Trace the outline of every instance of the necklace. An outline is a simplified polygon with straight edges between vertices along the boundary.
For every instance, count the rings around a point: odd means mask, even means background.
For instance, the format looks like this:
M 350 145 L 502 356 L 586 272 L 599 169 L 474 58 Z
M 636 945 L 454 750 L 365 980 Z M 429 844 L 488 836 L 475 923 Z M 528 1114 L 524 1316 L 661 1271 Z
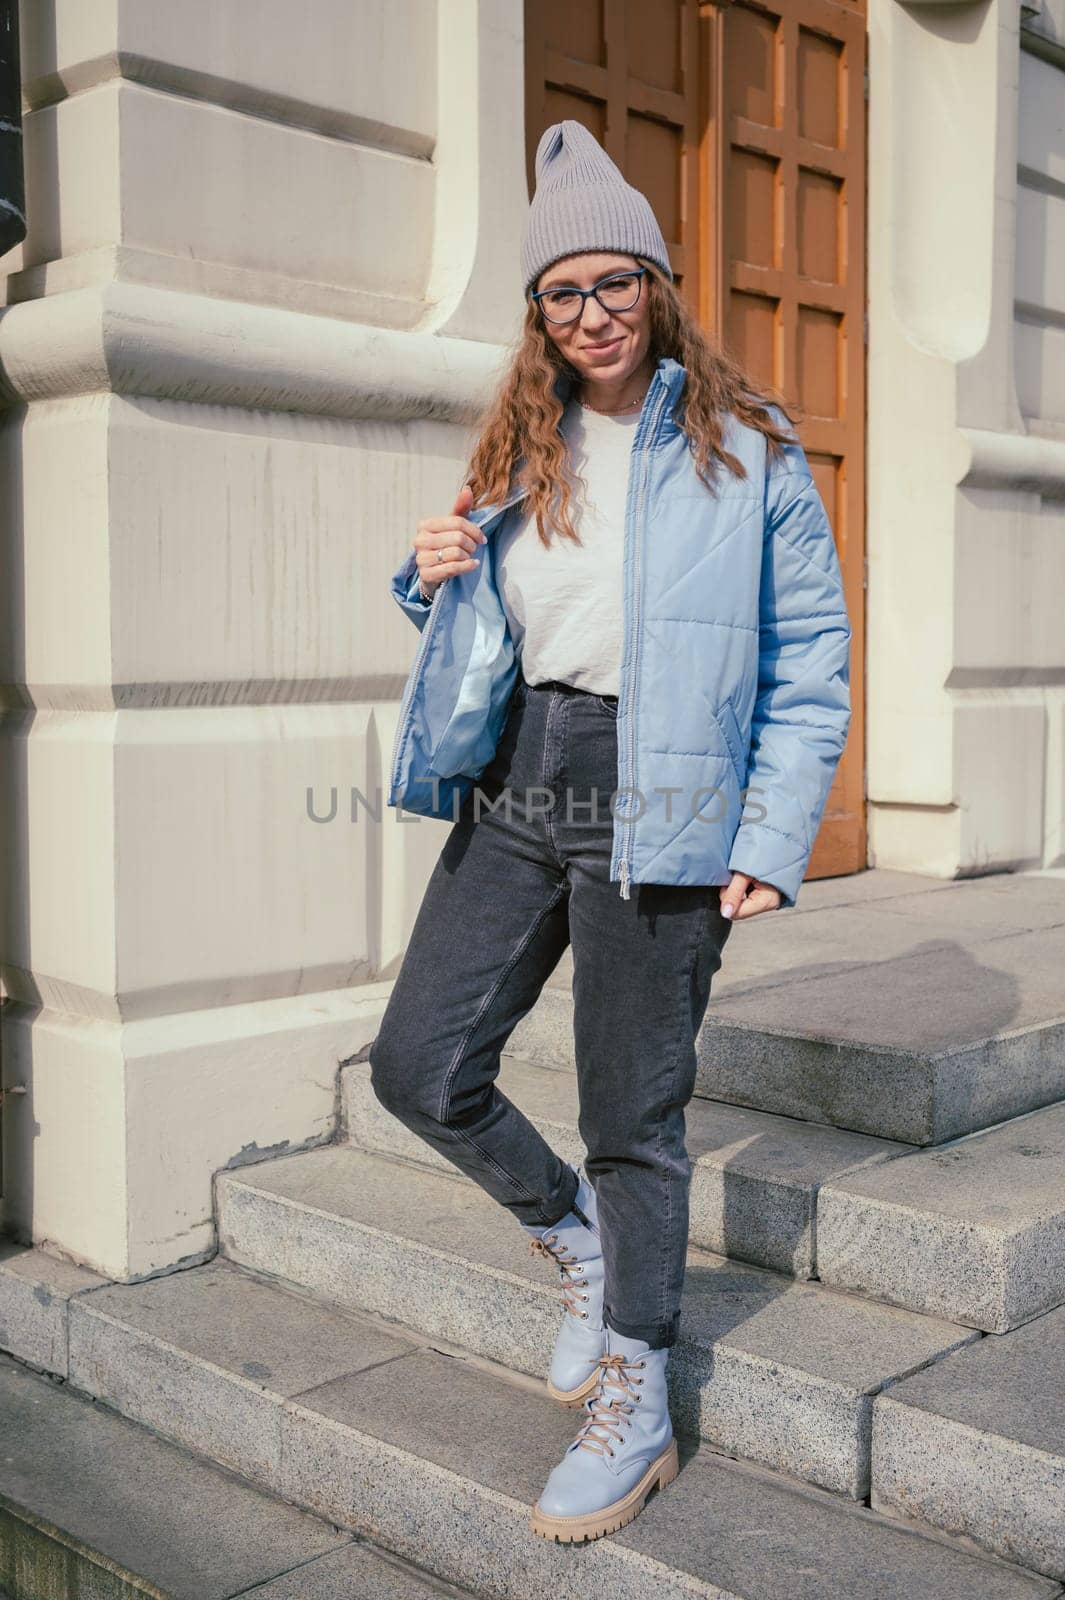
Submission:
M 613 411 L 607 411 L 590 405 L 578 398 L 578 404 L 584 409 L 592 411 L 597 414 L 609 416 L 619 414 L 636 406 L 641 405 L 646 396 L 647 389 L 644 393 Z

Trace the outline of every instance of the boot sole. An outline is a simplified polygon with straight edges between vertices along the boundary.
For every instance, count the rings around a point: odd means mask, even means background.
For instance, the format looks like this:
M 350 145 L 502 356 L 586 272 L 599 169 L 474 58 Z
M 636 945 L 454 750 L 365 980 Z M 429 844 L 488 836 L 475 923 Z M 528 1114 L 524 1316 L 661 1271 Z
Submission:
M 621 1499 L 593 1513 L 574 1517 L 550 1516 L 540 1512 L 538 1506 L 533 1508 L 529 1526 L 534 1534 L 559 1543 L 593 1539 L 615 1532 L 636 1518 L 654 1486 L 662 1489 L 677 1477 L 680 1468 L 675 1437 L 633 1488 Z
M 595 1389 L 598 1381 L 598 1367 L 583 1384 L 570 1391 L 563 1391 L 557 1388 L 551 1383 L 550 1379 L 546 1380 L 546 1386 L 550 1396 L 565 1407 L 572 1408 L 581 1406 L 583 1402 Z

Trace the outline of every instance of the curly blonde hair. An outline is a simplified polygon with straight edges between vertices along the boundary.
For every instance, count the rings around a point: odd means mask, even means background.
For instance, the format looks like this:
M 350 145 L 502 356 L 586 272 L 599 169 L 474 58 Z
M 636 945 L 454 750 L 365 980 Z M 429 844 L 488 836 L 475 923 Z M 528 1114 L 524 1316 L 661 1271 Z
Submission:
M 473 506 L 500 503 L 519 484 L 528 491 L 527 510 L 533 515 L 543 545 L 550 545 L 550 529 L 580 544 L 571 514 L 574 483 L 566 443 L 559 429 L 565 406 L 555 391 L 560 375 L 579 383 L 580 376 L 547 334 L 535 302 L 530 300 L 509 367 L 476 425 L 476 441 L 471 452 L 465 480 L 473 491 Z M 652 357 L 673 357 L 686 370 L 686 379 L 674 409 L 674 418 L 687 434 L 699 475 L 712 494 L 718 464 L 742 478 L 747 476 L 743 463 L 723 445 L 724 419 L 731 414 L 765 435 L 768 453 L 782 457 L 782 445 L 794 437 L 774 424 L 766 406 L 775 404 L 792 423 L 793 419 L 775 390 L 755 388 L 741 364 L 706 335 L 683 302 L 674 284 L 652 263 L 636 257 L 647 270 Z

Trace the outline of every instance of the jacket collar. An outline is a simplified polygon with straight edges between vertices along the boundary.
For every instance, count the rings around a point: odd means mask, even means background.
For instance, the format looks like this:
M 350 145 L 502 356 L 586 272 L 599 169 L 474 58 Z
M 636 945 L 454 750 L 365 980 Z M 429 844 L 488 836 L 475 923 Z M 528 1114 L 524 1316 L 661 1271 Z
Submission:
M 664 383 L 673 399 L 679 392 L 686 376 L 686 369 L 672 357 L 662 356 L 656 363 L 655 377 Z M 556 379 L 553 387 L 556 397 L 564 404 L 568 401 L 576 384 L 576 378 L 567 372 L 561 372 Z

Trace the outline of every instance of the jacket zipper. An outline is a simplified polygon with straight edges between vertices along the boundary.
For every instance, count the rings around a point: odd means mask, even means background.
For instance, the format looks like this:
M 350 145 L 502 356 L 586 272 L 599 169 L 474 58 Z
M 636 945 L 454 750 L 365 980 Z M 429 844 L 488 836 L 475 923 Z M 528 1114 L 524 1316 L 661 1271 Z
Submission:
M 633 639 L 632 660 L 628 686 L 627 760 L 621 764 L 627 768 L 628 784 L 622 782 L 618 787 L 634 789 L 635 763 L 635 723 L 634 712 L 639 652 L 639 612 L 641 592 L 641 548 L 645 516 L 646 494 L 650 468 L 650 444 L 656 436 L 660 420 L 670 396 L 669 386 L 659 377 L 663 387 L 662 397 L 656 403 L 648 421 L 646 442 L 642 442 L 643 456 L 639 494 L 634 521 L 633 604 L 632 617 Z M 630 899 L 631 870 L 635 842 L 632 823 L 629 823 L 625 850 L 621 850 L 619 895 L 624 899 Z

